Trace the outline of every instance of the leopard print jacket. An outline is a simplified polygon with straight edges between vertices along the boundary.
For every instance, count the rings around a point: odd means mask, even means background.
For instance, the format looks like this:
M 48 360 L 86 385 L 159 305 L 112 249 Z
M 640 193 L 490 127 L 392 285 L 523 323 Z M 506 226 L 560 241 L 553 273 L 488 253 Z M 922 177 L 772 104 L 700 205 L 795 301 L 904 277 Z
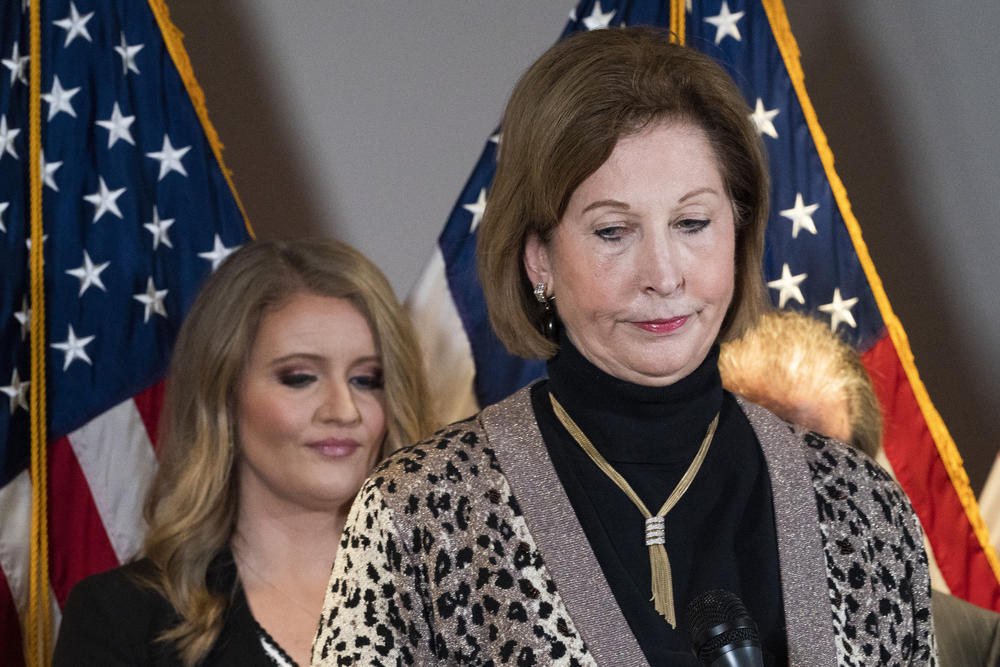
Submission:
M 474 417 L 449 426 L 431 438 L 394 454 L 367 480 L 351 510 L 334 567 L 313 652 L 313 665 L 644 665 L 648 664 L 613 596 L 549 460 L 525 389 Z M 740 400 L 761 444 L 772 480 L 790 664 L 808 666 L 935 665 L 936 654 L 929 600 L 929 578 L 919 523 L 901 489 L 864 455 L 840 443 L 792 427 L 769 412 Z

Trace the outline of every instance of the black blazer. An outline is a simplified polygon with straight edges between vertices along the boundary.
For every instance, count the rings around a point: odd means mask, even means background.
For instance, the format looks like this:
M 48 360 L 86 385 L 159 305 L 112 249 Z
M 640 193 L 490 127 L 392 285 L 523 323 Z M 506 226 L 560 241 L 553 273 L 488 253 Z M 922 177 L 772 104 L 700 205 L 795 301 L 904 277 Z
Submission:
M 53 666 L 123 666 L 127 665 L 172 666 L 181 664 L 173 646 L 156 640 L 159 634 L 177 622 L 177 614 L 167 600 L 156 591 L 137 584 L 130 574 L 151 574 L 152 564 L 145 559 L 81 580 L 72 590 L 64 609 L 53 661 Z M 230 555 L 223 554 L 209 572 L 209 585 L 216 590 L 234 590 L 221 634 L 203 664 L 210 665 L 239 665 L 273 667 L 273 663 L 264 652 L 257 634 L 258 625 L 251 614 L 241 587 L 236 582 L 236 568 Z

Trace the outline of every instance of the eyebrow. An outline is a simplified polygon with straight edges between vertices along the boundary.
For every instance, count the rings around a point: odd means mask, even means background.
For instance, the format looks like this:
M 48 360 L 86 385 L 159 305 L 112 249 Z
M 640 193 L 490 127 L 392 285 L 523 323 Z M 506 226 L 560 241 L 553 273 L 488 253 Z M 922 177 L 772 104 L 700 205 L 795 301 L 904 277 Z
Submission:
M 630 209 L 629 204 L 618 200 L 610 199 L 604 199 L 593 202 L 584 208 L 582 213 L 586 213 L 592 210 L 604 207 L 626 210 Z M 687 193 L 680 198 L 678 202 L 682 203 L 701 194 L 708 193 L 718 195 L 718 193 L 713 187 L 705 186 L 707 187 L 698 188 Z
M 681 197 L 679 201 L 683 202 L 698 195 L 706 193 L 718 195 L 718 192 L 712 187 L 707 186 L 705 187 L 699 188 L 687 193 Z
M 315 362 L 322 362 L 327 358 L 321 355 L 306 353 L 292 353 L 273 359 L 268 363 L 272 366 L 295 360 L 307 360 Z M 380 355 L 367 355 L 369 356 L 358 357 L 350 362 L 350 366 L 372 362 L 381 364 L 382 360 Z
M 611 199 L 606 199 L 593 202 L 583 209 L 582 214 L 598 208 L 604 207 L 608 207 L 626 210 L 630 209 L 630 207 L 627 203 Z

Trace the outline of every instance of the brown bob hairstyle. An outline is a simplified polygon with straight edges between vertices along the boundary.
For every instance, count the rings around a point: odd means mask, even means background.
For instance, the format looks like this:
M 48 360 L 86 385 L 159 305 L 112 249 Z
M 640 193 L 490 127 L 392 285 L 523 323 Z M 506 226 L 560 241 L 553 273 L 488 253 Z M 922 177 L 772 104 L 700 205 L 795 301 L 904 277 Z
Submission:
M 734 297 L 720 331 L 719 340 L 731 340 L 756 320 L 765 302 L 761 265 L 768 212 L 768 173 L 761 142 L 741 93 L 729 75 L 710 57 L 670 42 L 668 32 L 644 26 L 590 31 L 570 36 L 550 48 L 522 76 L 511 95 L 502 122 L 502 141 L 496 174 L 478 234 L 478 261 L 480 277 L 493 329 L 511 353 L 528 358 L 550 358 L 558 347 L 539 332 L 544 310 L 536 300 L 523 266 L 525 241 L 532 233 L 548 243 L 575 189 L 609 158 L 618 140 L 656 123 L 689 122 L 703 129 L 714 152 L 735 213 L 736 245 Z

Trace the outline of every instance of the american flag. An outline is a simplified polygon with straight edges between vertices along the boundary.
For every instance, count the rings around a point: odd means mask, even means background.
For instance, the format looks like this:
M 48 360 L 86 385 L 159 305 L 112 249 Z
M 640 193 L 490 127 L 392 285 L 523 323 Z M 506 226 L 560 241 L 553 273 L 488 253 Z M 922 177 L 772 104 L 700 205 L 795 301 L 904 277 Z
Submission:
M 989 531 L 994 549 L 1000 550 L 1000 453 L 992 465 L 983 489 L 979 497 L 979 503 Z
M 187 57 L 161 0 L 33 0 L 41 11 L 40 63 L 32 61 L 27 0 L 0 0 L 0 264 L 4 270 L 0 289 L 0 665 L 20 665 L 29 654 L 23 651 L 23 627 L 28 607 L 31 489 L 29 473 L 29 386 L 33 381 L 28 344 L 34 336 L 45 335 L 48 454 L 48 529 L 51 608 L 55 621 L 72 586 L 83 577 L 115 566 L 136 554 L 143 536 L 141 509 L 147 484 L 154 472 L 157 417 L 169 352 L 181 322 L 202 280 L 233 250 L 252 236 L 221 160 L 221 147 L 210 125 Z M 29 73 L 39 64 L 41 81 L 41 154 L 45 319 L 42 331 L 32 331 L 29 286 Z
M 626 25 L 658 25 L 684 35 L 685 44 L 717 58 L 739 84 L 769 154 L 773 195 L 763 270 L 775 306 L 810 312 L 824 320 L 859 351 L 875 385 L 885 418 L 884 449 L 888 464 L 916 508 L 942 576 L 935 583 L 966 600 L 1000 611 L 1000 568 L 953 441 L 920 382 L 903 328 L 894 314 L 864 243 L 841 182 L 834 169 L 832 155 L 805 90 L 796 45 L 780 0 L 584 0 L 572 11 L 563 34 Z M 502 128 L 495 129 L 440 236 L 435 253 L 408 301 L 432 372 L 432 391 L 441 401 L 444 418 L 460 418 L 507 395 L 544 373 L 544 364 L 510 356 L 490 329 L 475 266 L 476 233 L 502 141 Z

